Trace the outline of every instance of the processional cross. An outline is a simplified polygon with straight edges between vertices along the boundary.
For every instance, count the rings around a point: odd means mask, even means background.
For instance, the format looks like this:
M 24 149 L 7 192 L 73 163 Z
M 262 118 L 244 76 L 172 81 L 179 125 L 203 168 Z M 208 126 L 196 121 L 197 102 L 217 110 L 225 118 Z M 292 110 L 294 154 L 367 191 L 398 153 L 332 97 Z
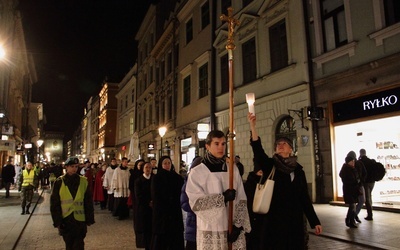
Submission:
M 224 13 L 220 17 L 221 21 L 227 22 L 228 26 L 228 36 L 227 45 L 225 46 L 228 51 L 228 57 L 229 79 L 229 115 L 229 158 L 230 156 L 229 165 L 229 189 L 233 189 L 233 183 L 234 161 L 234 125 L 234 98 L 233 91 L 234 87 L 233 80 L 233 51 L 236 47 L 234 43 L 234 31 L 235 27 L 240 25 L 240 21 L 233 17 L 233 8 L 229 6 L 228 11 L 228 17 Z M 233 211 L 233 201 L 229 201 L 229 218 L 228 225 L 229 233 L 233 232 L 232 231 Z M 233 244 L 229 243 L 229 249 L 232 249 L 232 245 Z

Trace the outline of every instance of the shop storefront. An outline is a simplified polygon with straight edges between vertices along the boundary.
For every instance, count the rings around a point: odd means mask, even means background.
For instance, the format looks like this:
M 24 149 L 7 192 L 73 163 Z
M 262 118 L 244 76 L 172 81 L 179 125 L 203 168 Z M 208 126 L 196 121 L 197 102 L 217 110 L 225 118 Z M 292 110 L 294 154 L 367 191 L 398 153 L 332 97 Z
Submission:
M 333 137 L 332 140 L 332 162 L 334 178 L 335 192 L 338 200 L 342 200 L 343 195 L 342 190 L 342 182 L 339 176 L 340 170 L 344 162 L 344 159 L 349 151 L 354 151 L 359 157 L 359 150 L 362 148 L 366 150 L 368 157 L 382 163 L 386 169 L 386 175 L 382 180 L 376 183 L 372 193 L 374 206 L 400 205 L 400 131 L 399 127 L 400 121 L 400 85 L 395 88 L 387 89 L 380 91 L 337 102 L 332 102 Z

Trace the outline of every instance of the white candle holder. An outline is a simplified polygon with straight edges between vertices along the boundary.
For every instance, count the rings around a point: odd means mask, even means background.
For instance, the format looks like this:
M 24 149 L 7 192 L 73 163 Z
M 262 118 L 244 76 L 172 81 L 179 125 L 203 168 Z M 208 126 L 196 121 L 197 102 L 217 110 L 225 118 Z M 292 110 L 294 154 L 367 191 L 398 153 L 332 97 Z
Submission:
M 255 110 L 254 106 L 255 100 L 255 94 L 253 93 L 247 93 L 246 96 L 246 101 L 248 105 L 248 109 L 251 114 L 254 115 L 255 115 Z

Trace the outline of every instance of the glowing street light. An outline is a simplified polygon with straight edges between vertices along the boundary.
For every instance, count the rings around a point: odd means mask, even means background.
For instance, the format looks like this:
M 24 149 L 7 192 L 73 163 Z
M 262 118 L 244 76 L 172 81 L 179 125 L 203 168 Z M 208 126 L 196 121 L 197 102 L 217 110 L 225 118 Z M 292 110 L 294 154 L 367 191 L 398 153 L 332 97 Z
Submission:
M 39 139 L 36 141 L 37 145 L 37 162 L 40 162 L 40 148 L 43 144 L 45 142 L 41 139 Z
M 166 134 L 167 128 L 168 127 L 163 126 L 158 129 L 160 137 L 161 137 L 161 154 L 160 154 L 162 157 L 163 153 L 163 144 L 162 140 L 165 134 Z
M 4 47 L 0 44 L 0 60 L 4 59 L 6 54 Z

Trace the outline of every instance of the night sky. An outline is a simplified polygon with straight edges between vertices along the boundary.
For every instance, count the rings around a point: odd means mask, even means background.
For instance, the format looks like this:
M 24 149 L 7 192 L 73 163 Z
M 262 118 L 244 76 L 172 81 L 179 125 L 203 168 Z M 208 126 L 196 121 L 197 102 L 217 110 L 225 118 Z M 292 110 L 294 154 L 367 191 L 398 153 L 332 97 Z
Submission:
M 150 4 L 156 1 L 144 0 L 20 0 L 19 8 L 22 14 L 27 50 L 33 54 L 39 81 L 33 85 L 32 102 L 44 103 L 44 112 L 47 118 L 47 129 L 65 132 L 66 139 L 71 139 L 72 134 L 78 127 L 84 113 L 84 109 L 90 97 L 99 93 L 101 86 L 105 79 L 111 82 L 120 82 L 136 61 L 137 44 L 134 38 Z

